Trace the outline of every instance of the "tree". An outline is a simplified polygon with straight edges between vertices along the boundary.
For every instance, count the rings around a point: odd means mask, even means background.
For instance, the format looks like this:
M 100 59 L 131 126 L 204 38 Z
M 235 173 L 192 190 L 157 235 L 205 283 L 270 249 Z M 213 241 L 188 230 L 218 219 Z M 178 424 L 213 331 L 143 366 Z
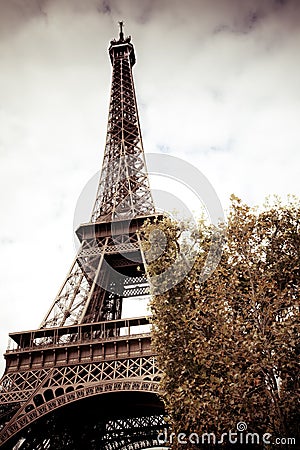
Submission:
M 180 282 L 165 292 L 158 291 L 154 280 L 152 284 L 153 342 L 163 374 L 161 389 L 172 429 L 176 433 L 196 433 L 199 437 L 206 433 L 214 433 L 218 440 L 223 432 L 237 431 L 237 423 L 244 422 L 249 433 L 258 433 L 260 437 L 265 433 L 270 433 L 273 437 L 293 437 L 299 440 L 300 406 L 300 366 L 299 361 L 300 347 L 299 324 L 300 250 L 300 203 L 292 198 L 286 206 L 276 199 L 261 211 L 251 208 L 233 195 L 227 225 L 217 229 L 219 237 L 226 231 L 226 238 L 221 256 L 215 248 L 216 260 L 220 259 L 219 264 L 207 279 L 199 277 L 207 261 L 207 256 L 212 240 L 216 235 L 216 229 L 201 222 L 197 231 L 169 219 L 145 225 L 145 248 L 148 259 L 148 273 L 152 281 L 169 267 L 167 284 L 172 279 Z M 187 262 L 180 252 L 192 242 L 193 246 L 194 263 L 186 277 L 182 279 L 181 267 Z M 176 438 L 172 448 L 177 448 Z M 191 443 L 184 448 L 194 448 Z M 196 447 L 201 447 L 201 441 Z

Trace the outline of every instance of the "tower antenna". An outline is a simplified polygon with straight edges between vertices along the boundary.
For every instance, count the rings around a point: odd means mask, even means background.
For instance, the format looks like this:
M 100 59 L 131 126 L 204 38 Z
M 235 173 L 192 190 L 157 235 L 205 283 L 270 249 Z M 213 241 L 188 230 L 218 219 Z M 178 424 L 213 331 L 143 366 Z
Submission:
M 119 35 L 120 41 L 124 41 L 124 35 L 123 30 L 124 22 L 122 21 L 117 22 L 119 23 L 120 30 Z

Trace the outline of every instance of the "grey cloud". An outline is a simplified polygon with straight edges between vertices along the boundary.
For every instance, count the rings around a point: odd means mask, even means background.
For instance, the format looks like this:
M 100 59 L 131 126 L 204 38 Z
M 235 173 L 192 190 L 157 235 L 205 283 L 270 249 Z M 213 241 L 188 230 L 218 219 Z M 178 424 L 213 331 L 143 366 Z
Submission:
M 125 0 L 121 2 L 117 0 L 70 0 L 0 0 L 0 16 L 1 28 L 11 32 L 15 29 L 26 24 L 33 19 L 43 18 L 57 14 L 63 14 L 72 12 L 76 14 L 85 14 L 97 11 L 101 14 L 123 15 L 120 19 L 130 18 L 138 23 L 145 24 L 152 20 L 164 26 L 163 20 L 167 29 L 171 18 L 179 23 L 196 22 L 200 26 L 205 26 L 205 22 L 222 22 L 218 25 L 214 23 L 215 28 L 228 29 L 239 32 L 246 32 L 254 27 L 260 20 L 273 14 L 280 14 L 285 10 L 289 10 L 288 14 L 280 16 L 283 28 L 291 21 L 295 21 L 295 13 L 299 20 L 300 4 L 298 0 L 266 0 L 262 2 L 258 0 L 218 0 L 214 2 L 210 0 L 187 0 L 183 2 L 179 0 Z
M 9 35 L 18 31 L 18 29 L 31 20 L 35 18 L 45 17 L 45 13 L 42 7 L 41 1 L 35 0 L 13 1 L 0 0 L 0 35 Z
M 111 12 L 111 8 L 109 0 L 103 0 L 97 7 L 97 11 L 101 13 L 108 14 L 112 13 Z

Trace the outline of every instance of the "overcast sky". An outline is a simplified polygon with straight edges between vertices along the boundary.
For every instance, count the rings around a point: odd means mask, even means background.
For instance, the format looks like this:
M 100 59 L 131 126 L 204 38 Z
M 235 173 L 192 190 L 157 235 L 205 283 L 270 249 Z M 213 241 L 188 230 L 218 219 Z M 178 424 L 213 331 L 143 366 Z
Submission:
M 104 148 L 110 85 L 111 68 L 107 53 L 108 42 L 118 34 L 117 21 L 123 19 L 125 23 L 125 34 L 132 35 L 137 61 L 134 72 L 145 151 L 169 154 L 180 157 L 196 166 L 212 183 L 225 209 L 230 195 L 234 193 L 250 204 L 261 204 L 267 195 L 276 193 L 282 196 L 299 193 L 300 141 L 300 68 L 299 59 L 300 37 L 300 1 L 294 0 L 127 0 L 118 1 L 100 0 L 0 0 L 0 168 L 1 198 L 0 247 L 1 251 L 0 290 L 0 353 L 6 349 L 8 332 L 37 328 L 45 315 L 74 258 L 73 217 L 77 200 L 84 186 L 100 167 Z

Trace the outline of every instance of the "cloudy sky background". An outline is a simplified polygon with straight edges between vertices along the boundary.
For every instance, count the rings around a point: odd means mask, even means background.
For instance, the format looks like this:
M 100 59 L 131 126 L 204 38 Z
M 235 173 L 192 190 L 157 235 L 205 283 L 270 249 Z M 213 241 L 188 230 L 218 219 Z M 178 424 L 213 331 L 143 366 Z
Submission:
M 234 193 L 250 204 L 261 204 L 268 194 L 299 194 L 300 140 L 300 69 L 299 58 L 300 36 L 300 2 L 296 0 L 184 0 L 102 0 L 0 0 L 0 180 L 1 186 L 0 259 L 0 354 L 6 350 L 8 332 L 37 328 L 48 309 L 74 258 L 73 217 L 78 198 L 84 186 L 101 166 L 105 140 L 111 70 L 107 50 L 110 39 L 117 36 L 117 21 L 123 19 L 125 23 L 125 33 L 132 35 L 137 57 L 134 72 L 145 151 L 170 154 L 184 159 L 198 168 L 210 180 L 226 210 L 230 194 Z M 1 373 L 5 364 L 1 359 Z

